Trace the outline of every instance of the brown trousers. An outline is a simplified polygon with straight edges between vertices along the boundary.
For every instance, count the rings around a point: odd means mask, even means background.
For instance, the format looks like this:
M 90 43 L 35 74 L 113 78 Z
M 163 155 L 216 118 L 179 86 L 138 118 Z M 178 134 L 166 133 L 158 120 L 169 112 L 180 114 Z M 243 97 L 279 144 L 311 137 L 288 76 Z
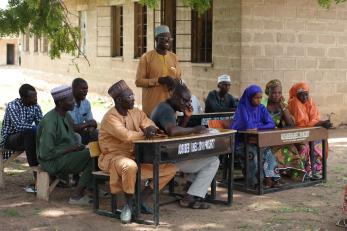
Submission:
M 128 194 L 134 194 L 135 190 L 136 174 L 138 168 L 136 162 L 132 159 L 125 157 L 113 158 L 109 164 L 110 182 L 111 193 L 116 193 L 122 191 Z M 161 164 L 159 170 L 159 190 L 163 188 L 175 175 L 177 170 L 175 164 Z M 153 168 L 152 164 L 141 164 L 141 179 L 144 180 L 153 178 Z M 152 182 L 151 187 L 153 188 Z

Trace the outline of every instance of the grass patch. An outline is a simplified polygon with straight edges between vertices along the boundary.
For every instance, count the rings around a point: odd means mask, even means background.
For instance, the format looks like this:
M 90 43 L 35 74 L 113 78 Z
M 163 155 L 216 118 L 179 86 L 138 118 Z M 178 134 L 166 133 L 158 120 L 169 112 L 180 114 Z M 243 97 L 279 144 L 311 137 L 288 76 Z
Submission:
M 262 228 L 261 230 L 264 231 L 272 230 L 277 230 L 279 228 L 278 225 L 284 225 L 287 229 L 293 220 L 285 218 L 277 217 L 275 216 L 270 218 L 265 221 L 266 223 Z M 276 226 L 277 224 L 276 229 L 274 229 L 275 224 Z
M 40 215 L 40 214 L 42 210 L 43 209 L 39 208 L 35 207 L 34 210 L 33 214 L 36 215 Z
M 98 108 L 96 109 L 105 109 L 106 105 L 106 102 L 100 99 L 98 100 L 92 100 L 90 101 L 91 105 L 92 108 L 94 109 Z
M 7 217 L 21 217 L 21 216 L 16 209 L 12 208 L 8 208 L 10 209 L 6 209 L 2 211 L 1 210 L 1 215 Z
M 283 208 L 279 208 L 271 210 L 271 212 L 276 213 L 294 213 L 298 212 L 311 213 L 318 214 L 319 210 L 315 208 L 307 207 L 281 207 Z
M 252 229 L 252 226 L 251 226 L 247 224 L 242 224 L 238 226 L 238 229 L 241 230 L 247 230 Z
M 331 172 L 334 173 L 340 173 L 344 171 L 344 168 L 341 166 L 334 166 L 334 167 Z

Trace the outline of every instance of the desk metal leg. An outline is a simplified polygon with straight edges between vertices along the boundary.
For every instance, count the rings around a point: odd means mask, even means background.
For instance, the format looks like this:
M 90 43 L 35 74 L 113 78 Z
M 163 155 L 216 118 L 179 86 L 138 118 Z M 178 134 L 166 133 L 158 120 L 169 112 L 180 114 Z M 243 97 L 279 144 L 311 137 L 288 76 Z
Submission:
M 327 149 L 327 140 L 322 140 L 322 166 L 323 164 L 322 172 L 323 182 L 326 183 L 327 179 L 327 163 L 326 159 Z
M 98 197 L 99 193 L 98 182 L 95 176 L 93 175 L 92 181 L 93 185 L 93 209 L 95 213 L 99 208 L 99 195 Z M 0 156 L 1 159 L 3 157 L 1 156 Z
M 213 178 L 212 182 L 211 183 L 211 199 L 215 199 L 216 197 L 216 178 Z
M 316 173 L 315 166 L 314 168 L 316 160 L 314 150 L 314 142 L 312 141 L 309 142 L 310 155 L 311 171 L 312 175 Z
M 153 218 L 154 220 L 154 225 L 157 226 L 159 225 L 159 161 L 157 155 L 155 155 L 155 157 L 153 161 L 153 177 L 154 199 L 154 206 L 153 204 L 154 210 Z M 156 153 L 159 153 L 157 150 L 156 151 Z
M 264 166 L 263 162 L 263 158 L 265 149 L 257 147 L 258 161 L 257 163 L 258 167 L 258 176 L 259 182 L 258 191 L 258 195 L 263 195 L 264 193 L 264 187 L 263 183 L 264 177 L 264 171 L 263 166 Z
M 135 157 L 136 163 L 138 167 L 136 182 L 135 195 L 135 218 L 139 218 L 140 214 L 140 210 L 141 190 L 141 171 L 140 150 L 139 145 L 135 145 Z
M 245 159 L 245 171 L 244 175 L 245 179 L 244 184 L 245 182 L 245 187 L 243 188 L 248 189 L 249 185 L 249 157 L 250 147 L 248 141 L 248 136 L 249 135 L 245 134 L 245 138 L 244 143 L 245 147 L 245 151 L 244 155 Z
M 234 163 L 234 153 L 230 153 L 228 159 L 228 169 L 227 173 L 228 189 L 228 196 L 227 205 L 230 206 L 232 205 L 233 201 L 233 181 Z

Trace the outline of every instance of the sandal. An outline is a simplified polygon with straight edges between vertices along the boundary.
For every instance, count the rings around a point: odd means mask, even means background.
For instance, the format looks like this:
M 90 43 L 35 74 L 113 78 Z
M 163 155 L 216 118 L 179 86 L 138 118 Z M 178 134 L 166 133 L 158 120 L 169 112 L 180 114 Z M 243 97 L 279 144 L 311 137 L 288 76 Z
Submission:
M 147 203 L 142 202 L 141 204 L 141 208 L 140 209 L 142 214 L 152 214 L 154 213 L 153 209 L 146 204 Z
M 184 208 L 199 209 L 209 209 L 210 207 L 210 205 L 204 202 L 199 201 L 195 200 L 187 203 L 182 200 L 179 201 L 180 206 Z
M 346 219 L 341 219 L 336 222 L 336 226 L 344 228 L 347 228 L 347 224 Z
M 274 188 L 281 188 L 283 186 L 283 182 L 282 184 L 278 179 L 278 181 L 274 181 L 273 185 L 271 186 Z

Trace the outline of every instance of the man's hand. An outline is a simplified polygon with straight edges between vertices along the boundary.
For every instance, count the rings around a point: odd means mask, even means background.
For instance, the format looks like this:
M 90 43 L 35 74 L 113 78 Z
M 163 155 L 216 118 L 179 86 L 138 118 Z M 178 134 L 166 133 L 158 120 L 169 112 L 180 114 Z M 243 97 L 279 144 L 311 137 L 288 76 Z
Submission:
M 203 133 L 207 133 L 208 131 L 206 127 L 201 125 L 197 125 L 199 126 L 195 126 L 194 129 L 194 133 L 202 134 Z
M 65 150 L 65 154 L 67 154 L 73 152 L 81 151 L 85 149 L 85 145 L 81 144 L 74 144 L 74 145 L 70 147 Z
M 149 139 L 156 135 L 158 130 L 160 130 L 155 127 L 156 126 L 148 126 L 150 127 L 146 127 L 143 131 L 146 139 Z
M 97 122 L 94 120 L 90 120 L 85 122 L 88 124 L 88 127 L 92 127 L 97 128 Z
M 184 116 L 189 117 L 191 117 L 193 113 L 193 109 L 192 105 L 190 105 L 186 107 L 184 111 Z
M 176 83 L 175 84 L 175 79 L 169 76 L 165 76 L 167 77 L 159 77 L 158 79 L 158 83 L 166 86 L 170 91 L 174 88 Z

